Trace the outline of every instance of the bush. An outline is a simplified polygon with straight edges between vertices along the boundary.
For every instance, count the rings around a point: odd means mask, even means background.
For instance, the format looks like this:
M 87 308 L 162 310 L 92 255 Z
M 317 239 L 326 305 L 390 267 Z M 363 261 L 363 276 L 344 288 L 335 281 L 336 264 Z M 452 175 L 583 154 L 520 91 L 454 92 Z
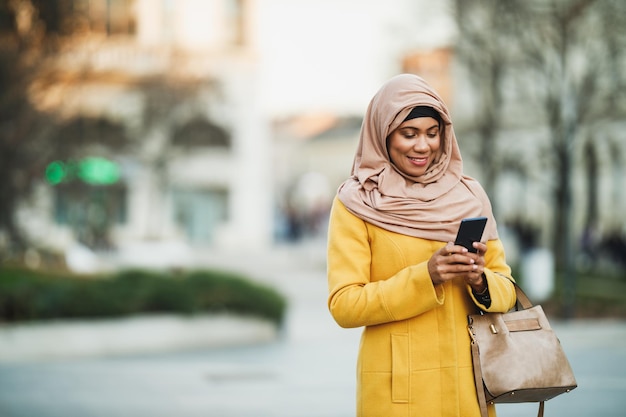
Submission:
M 257 316 L 281 324 L 287 304 L 284 297 L 272 288 L 250 281 L 239 275 L 220 271 L 202 270 L 171 274 L 142 270 L 126 270 L 110 276 L 99 276 L 81 277 L 51 274 L 16 268 L 0 268 L 0 321 L 14 322 L 68 318 L 101 318 L 127 316 L 135 314 L 162 313 L 195 314 L 209 312 L 230 312 L 236 314 Z

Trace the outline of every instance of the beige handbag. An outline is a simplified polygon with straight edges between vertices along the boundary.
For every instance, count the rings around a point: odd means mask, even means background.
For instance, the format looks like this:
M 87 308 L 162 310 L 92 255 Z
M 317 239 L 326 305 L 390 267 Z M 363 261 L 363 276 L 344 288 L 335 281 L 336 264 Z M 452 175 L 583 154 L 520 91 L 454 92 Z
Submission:
M 568 392 L 578 386 L 568 360 L 540 305 L 534 306 L 516 283 L 517 309 L 506 313 L 481 313 L 468 316 L 468 328 L 471 338 L 471 347 L 478 398 L 482 417 L 488 417 L 487 404 L 506 403 L 539 402 L 539 417 L 543 416 L 544 402 L 558 395 Z

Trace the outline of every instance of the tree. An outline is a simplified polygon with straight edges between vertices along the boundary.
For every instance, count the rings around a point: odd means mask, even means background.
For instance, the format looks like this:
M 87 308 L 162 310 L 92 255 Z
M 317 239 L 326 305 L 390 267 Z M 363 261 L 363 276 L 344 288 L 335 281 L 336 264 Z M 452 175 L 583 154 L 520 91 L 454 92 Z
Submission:
M 582 127 L 591 123 L 608 120 L 616 116 L 620 98 L 616 94 L 625 83 L 618 66 L 623 66 L 623 54 L 616 46 L 623 43 L 623 21 L 626 10 L 623 2 L 607 0 L 573 0 L 569 1 L 531 2 L 526 10 L 525 20 L 530 22 L 529 29 L 520 40 L 520 49 L 540 86 L 535 97 L 544 109 L 550 134 L 550 165 L 554 167 L 556 178 L 553 196 L 554 214 L 553 245 L 557 268 L 564 273 L 564 293 L 565 315 L 570 316 L 574 313 L 575 287 L 575 242 L 581 241 L 573 222 L 574 211 L 572 181 L 577 155 L 586 151 L 588 156 L 592 156 L 581 133 Z M 588 198 L 592 199 L 587 207 L 589 220 L 595 211 L 596 200 L 590 188 Z M 587 164 L 587 169 L 594 169 L 594 164 Z
M 33 187 L 43 179 L 46 165 L 56 159 L 65 159 L 73 157 L 101 138 L 102 132 L 113 132 L 107 136 L 118 141 L 108 141 L 109 147 L 118 147 L 126 144 L 126 137 L 120 129 L 103 120 L 80 118 L 65 124 L 55 120 L 54 114 L 39 111 L 33 106 L 31 92 L 35 81 L 40 87 L 57 82 L 54 62 L 56 54 L 65 41 L 81 35 L 84 27 L 76 23 L 82 20 L 79 12 L 62 0 L 10 0 L 0 3 L 0 234 L 6 238 L 8 248 L 0 253 L 10 256 L 12 252 L 18 253 L 28 247 L 30 243 L 16 222 L 16 215 L 20 203 L 30 196 Z
M 458 2 L 461 56 L 477 79 L 484 80 L 486 85 L 478 99 L 485 108 L 497 109 L 503 69 L 514 75 L 506 81 L 518 83 L 519 91 L 525 92 L 516 99 L 526 100 L 528 109 L 539 109 L 549 132 L 549 145 L 536 156 L 545 158 L 545 172 L 553 174 L 555 179 L 552 186 L 553 228 L 551 235 L 557 270 L 565 272 L 566 302 L 571 309 L 574 287 L 574 243 L 579 240 L 573 220 L 573 187 L 572 180 L 576 165 L 585 151 L 585 142 L 594 147 L 601 138 L 585 141 L 584 130 L 589 127 L 602 128 L 602 123 L 618 118 L 624 112 L 624 97 L 619 93 L 624 91 L 625 46 L 626 4 L 619 0 L 515 0 L 504 3 L 487 0 L 478 0 L 468 3 Z M 474 9 L 483 10 L 483 26 L 466 24 L 465 17 Z M 481 127 L 483 147 L 493 147 L 493 129 Z M 587 218 L 593 220 L 597 204 L 593 191 L 589 189 L 588 197 L 592 199 L 591 205 L 580 207 L 590 211 Z M 492 120 L 494 112 L 484 111 L 480 124 L 499 126 Z M 596 165 L 588 162 L 587 169 L 594 170 Z M 501 40 L 506 40 L 504 47 L 499 46 Z M 473 52 L 477 56 L 468 58 Z
M 48 126 L 45 117 L 34 109 L 27 96 L 28 87 L 42 55 L 42 27 L 38 24 L 37 11 L 31 2 L 9 1 L 0 5 L 0 90 L 2 94 L 0 98 L 0 232 L 4 231 L 10 247 L 18 250 L 24 247 L 26 243 L 17 226 L 14 216 L 19 200 L 29 193 L 33 184 L 33 176 L 37 175 L 39 159 L 37 142 L 46 134 Z
M 501 121 L 503 114 L 503 92 L 506 72 L 510 71 L 512 59 L 510 46 L 515 40 L 517 31 L 521 30 L 518 19 L 518 4 L 514 2 L 504 2 L 496 0 L 484 0 L 469 2 L 465 0 L 455 0 L 455 17 L 460 35 L 455 48 L 456 56 L 468 71 L 475 96 L 476 109 L 472 116 L 473 127 L 478 134 L 479 142 L 477 152 L 480 156 L 483 176 L 482 183 L 494 206 L 494 211 L 497 211 L 495 192 L 496 179 L 502 168 L 502 156 L 497 151 L 496 138 L 501 126 Z
M 558 265 L 562 271 L 572 265 L 573 243 L 576 239 L 572 222 L 572 180 L 577 155 L 584 150 L 584 138 L 581 134 L 581 127 L 597 121 L 605 121 L 617 115 L 620 86 L 625 85 L 619 69 L 620 61 L 625 56 L 616 46 L 623 43 L 623 28 L 626 9 L 623 2 L 607 0 L 579 0 L 569 1 L 531 2 L 526 10 L 525 21 L 529 22 L 528 30 L 520 40 L 520 49 L 527 60 L 529 72 L 540 85 L 534 97 L 542 105 L 551 137 L 550 147 L 551 163 L 557 176 L 554 191 L 554 249 Z

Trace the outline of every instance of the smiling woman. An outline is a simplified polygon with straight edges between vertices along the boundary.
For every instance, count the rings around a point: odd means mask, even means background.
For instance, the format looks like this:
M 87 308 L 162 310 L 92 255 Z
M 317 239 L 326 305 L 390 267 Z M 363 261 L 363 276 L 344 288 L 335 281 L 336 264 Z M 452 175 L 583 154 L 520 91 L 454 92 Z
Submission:
M 357 367 L 357 417 L 383 416 L 480 417 L 472 369 L 467 328 L 467 316 L 478 311 L 506 312 L 515 304 L 515 297 L 510 268 L 507 264 L 487 195 L 478 182 L 464 174 L 462 160 L 447 107 L 436 92 L 419 76 L 403 73 L 385 83 L 371 101 L 364 118 L 351 176 L 340 187 L 331 211 L 328 238 L 328 306 L 336 322 L 343 327 L 364 327 Z M 462 219 L 483 216 L 488 219 L 483 242 L 474 242 L 475 253 L 453 242 Z

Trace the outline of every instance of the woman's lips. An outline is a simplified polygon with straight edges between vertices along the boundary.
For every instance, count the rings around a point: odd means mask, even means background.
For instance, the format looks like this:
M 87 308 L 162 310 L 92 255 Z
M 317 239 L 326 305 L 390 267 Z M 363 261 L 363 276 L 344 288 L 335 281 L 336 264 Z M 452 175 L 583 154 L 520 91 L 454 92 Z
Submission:
M 428 159 L 427 157 L 415 158 L 417 157 L 407 157 L 412 164 L 418 166 L 423 166 L 427 163 Z

